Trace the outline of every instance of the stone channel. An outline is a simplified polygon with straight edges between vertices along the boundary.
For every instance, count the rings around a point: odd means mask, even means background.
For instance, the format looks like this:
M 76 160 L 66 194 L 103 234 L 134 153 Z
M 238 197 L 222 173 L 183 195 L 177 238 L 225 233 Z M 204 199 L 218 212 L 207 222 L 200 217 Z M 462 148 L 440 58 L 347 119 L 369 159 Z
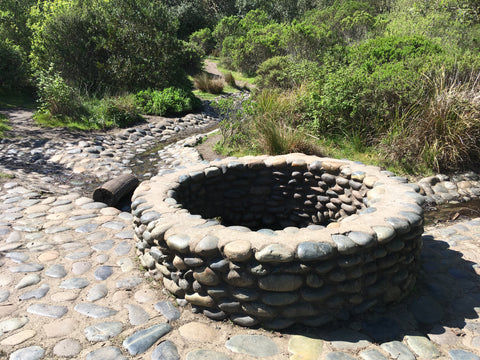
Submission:
M 263 358 L 284 360 L 315 359 L 339 360 L 422 359 L 480 360 L 480 218 L 425 227 L 419 262 L 420 267 L 414 291 L 399 303 L 374 305 L 368 313 L 335 321 L 319 329 L 298 324 L 282 332 L 236 326 L 228 321 L 212 321 L 182 299 L 173 299 L 163 284 L 163 273 L 144 258 L 139 262 L 133 226 L 135 215 L 93 201 L 84 188 L 91 182 L 99 182 L 128 171 L 139 153 L 143 153 L 165 136 L 181 133 L 188 127 L 200 132 L 216 121 L 207 114 L 196 114 L 177 119 L 160 119 L 99 138 L 74 141 L 26 139 L 1 140 L 0 149 L 0 171 L 5 178 L 0 184 L 0 357 L 11 360 L 76 358 L 90 360 L 107 359 L 229 359 L 233 360 Z M 151 162 L 159 166 L 152 169 L 152 175 L 163 175 L 202 163 L 201 157 L 192 146 L 199 140 L 199 135 L 165 146 Z M 421 187 L 429 199 L 451 201 L 473 198 L 479 186 L 476 174 L 468 173 L 457 179 L 441 176 L 426 180 L 431 188 Z

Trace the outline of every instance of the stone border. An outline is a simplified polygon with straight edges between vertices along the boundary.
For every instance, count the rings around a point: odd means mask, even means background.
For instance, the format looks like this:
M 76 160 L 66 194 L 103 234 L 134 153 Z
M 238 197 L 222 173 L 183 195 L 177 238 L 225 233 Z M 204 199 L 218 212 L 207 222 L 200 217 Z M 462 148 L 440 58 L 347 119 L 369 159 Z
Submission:
M 228 317 L 235 323 L 245 326 L 261 325 L 268 328 L 281 329 L 297 323 L 318 327 L 334 319 L 344 319 L 353 314 L 361 313 L 378 304 L 394 302 L 406 296 L 415 284 L 423 232 L 423 196 L 417 193 L 420 187 L 379 168 L 347 161 L 314 157 L 301 154 L 291 154 L 286 156 L 232 158 L 167 173 L 144 182 L 135 191 L 132 204 L 135 235 L 141 261 L 148 269 L 156 269 L 162 273 L 164 285 L 173 295 L 190 303 L 194 309 L 213 319 L 220 320 Z M 280 230 L 262 229 L 255 232 L 243 226 L 225 226 L 213 219 L 203 219 L 199 214 L 192 214 L 177 201 L 192 183 L 199 190 L 209 181 L 218 180 L 234 169 L 249 171 L 270 171 L 282 169 L 325 184 L 325 177 L 334 176 L 334 182 L 327 187 L 333 197 L 333 191 L 352 194 L 351 185 L 365 189 L 363 203 L 357 206 L 356 213 L 349 216 L 340 215 L 338 221 L 327 226 L 289 227 Z

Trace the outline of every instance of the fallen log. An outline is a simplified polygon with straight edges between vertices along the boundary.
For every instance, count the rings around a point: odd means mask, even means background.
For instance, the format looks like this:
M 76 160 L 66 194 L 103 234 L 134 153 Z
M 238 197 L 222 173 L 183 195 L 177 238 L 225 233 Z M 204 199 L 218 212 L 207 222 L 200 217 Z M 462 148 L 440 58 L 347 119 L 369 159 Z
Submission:
M 110 206 L 115 206 L 119 202 L 121 198 L 135 190 L 139 183 L 138 178 L 133 175 L 129 174 L 124 174 L 107 182 L 93 191 L 93 200 L 98 202 L 102 202 Z

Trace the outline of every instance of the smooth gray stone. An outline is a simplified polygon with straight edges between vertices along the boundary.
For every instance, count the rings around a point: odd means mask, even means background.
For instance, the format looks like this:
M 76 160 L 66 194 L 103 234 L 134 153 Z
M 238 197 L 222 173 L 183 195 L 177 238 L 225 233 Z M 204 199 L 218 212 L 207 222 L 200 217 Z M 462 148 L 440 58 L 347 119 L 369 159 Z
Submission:
M 50 305 L 46 304 L 40 304 L 36 303 L 38 304 L 34 304 L 30 305 L 27 309 L 27 312 L 38 315 L 43 316 L 55 318 L 60 318 L 65 315 L 68 311 L 67 307 L 63 306 Z
M 330 244 L 315 242 L 305 242 L 298 245 L 297 250 L 297 255 L 300 261 L 311 261 L 322 260 L 328 258 L 332 254 L 333 250 L 332 246 Z
M 371 235 L 363 232 L 355 231 L 351 231 L 348 235 L 349 238 L 355 243 L 361 246 L 370 246 L 374 244 L 375 240 Z
M 143 282 L 142 278 L 138 277 L 129 277 L 131 278 L 126 278 L 118 280 L 116 283 L 116 287 L 119 288 L 131 288 L 135 287 L 139 285 Z
M 179 234 L 177 235 L 173 235 L 169 237 L 166 241 L 169 247 L 182 253 L 186 252 L 188 250 L 190 242 L 190 237 L 187 235 L 183 234 Z
M 367 350 L 360 353 L 360 356 L 365 360 L 387 360 L 387 359 L 382 353 L 375 349 L 370 349 L 372 350 Z
M 113 274 L 113 270 L 112 266 L 105 265 L 96 269 L 94 273 L 94 276 L 96 280 L 100 280 L 101 281 L 106 279 L 112 275 Z
M 129 252 L 131 248 L 131 245 L 127 242 L 120 242 L 122 243 L 118 244 L 114 251 L 117 255 L 122 256 L 127 255 Z
M 102 227 L 114 230 L 121 230 L 125 227 L 125 223 L 120 221 L 110 221 L 103 224 L 102 223 Z
M 7 289 L 0 289 L 0 303 L 7 301 L 10 295 L 10 291 Z
M 106 318 L 115 315 L 118 311 L 115 310 L 110 308 L 93 304 L 87 303 L 80 303 L 76 305 L 75 304 L 74 310 L 84 315 L 94 318 Z
M 145 352 L 159 339 L 163 336 L 168 333 L 172 330 L 172 325 L 165 323 L 163 324 L 159 324 L 136 332 L 132 335 L 126 338 L 123 342 L 123 346 L 128 350 L 131 355 L 137 355 Z
M 95 214 L 86 214 L 84 215 L 73 216 L 68 219 L 70 220 L 73 221 L 83 220 L 97 217 L 97 215 Z
M 131 325 L 140 325 L 144 324 L 148 322 L 150 318 L 149 314 L 140 306 L 132 304 L 125 304 L 124 307 L 128 310 L 129 314 L 129 320 Z
M 66 259 L 71 260 L 78 260 L 83 258 L 88 257 L 92 254 L 92 251 L 80 251 L 78 252 L 70 253 L 66 255 Z
M 38 346 L 29 346 L 31 347 L 24 348 L 17 350 L 10 354 L 9 360 L 38 360 L 42 359 L 45 352 L 46 351 L 42 348 Z
M 67 231 L 71 229 L 71 227 L 67 226 L 52 226 L 54 227 L 50 227 L 44 230 L 46 234 L 54 234 Z
M 439 322 L 443 318 L 444 314 L 442 305 L 438 303 L 435 299 L 429 296 L 421 296 L 414 300 L 410 307 L 410 311 L 414 314 L 415 318 L 421 323 L 432 324 Z
M 118 335 L 122 332 L 123 328 L 123 323 L 116 321 L 112 321 L 110 322 L 104 322 L 93 325 L 88 327 L 84 329 L 84 333 L 87 339 L 87 340 L 96 342 L 99 341 L 106 341 L 109 339 Z
M 98 227 L 98 224 L 93 223 L 89 223 L 89 224 L 82 225 L 76 228 L 75 231 L 81 233 L 87 233 L 95 231 Z
M 12 267 L 9 268 L 10 271 L 14 273 L 34 272 L 40 271 L 44 269 L 44 267 L 42 264 L 36 263 L 31 263 L 29 264 L 22 264 L 18 266 Z
M 41 278 L 39 274 L 29 274 L 27 275 L 21 279 L 15 287 L 16 289 L 20 289 L 26 287 L 39 283 L 41 280 Z
M 47 284 L 42 284 L 41 287 L 35 290 L 29 291 L 23 294 L 19 297 L 19 300 L 26 300 L 34 298 L 36 299 L 40 299 L 44 297 L 47 293 L 51 287 Z
M 152 351 L 151 358 L 153 360 L 180 360 L 180 357 L 178 353 L 177 348 L 173 342 L 169 340 L 163 342 Z
M 29 256 L 28 254 L 20 252 L 10 252 L 6 254 L 5 253 L 5 257 L 9 258 L 13 261 L 17 263 L 24 263 L 27 259 L 28 261 Z
M 108 288 L 103 284 L 97 284 L 90 289 L 87 296 L 87 300 L 93 302 L 103 298 L 108 294 Z
M 480 360 L 480 356 L 468 351 L 459 349 L 454 349 L 449 351 L 449 354 L 452 360 Z
M 169 301 L 162 301 L 155 304 L 155 309 L 161 313 L 165 318 L 170 321 L 174 321 L 180 318 L 181 314 L 179 310 Z
M 349 254 L 355 251 L 355 249 L 359 246 L 348 237 L 344 235 L 332 235 L 331 237 L 337 246 L 337 249 L 339 253 L 344 254 Z
M 133 220 L 133 215 L 131 213 L 127 212 L 123 212 L 119 214 L 118 217 L 123 220 L 130 222 Z
M 231 360 L 231 357 L 230 357 L 225 354 L 210 350 L 195 350 L 187 354 L 186 359 L 187 360 Z
M 415 357 L 406 345 L 398 341 L 392 341 L 390 342 L 381 344 L 381 348 L 387 352 L 394 358 L 398 360 L 415 360 Z
M 81 289 L 87 287 L 90 283 L 88 279 L 86 278 L 73 278 L 62 281 L 62 282 L 59 286 L 60 288 L 67 289 Z
M 68 274 L 67 273 L 63 265 L 57 264 L 55 264 L 51 266 L 45 271 L 45 275 L 54 278 L 62 278 L 66 276 Z
M 109 347 L 105 347 L 95 351 L 91 352 L 86 355 L 86 360 L 129 360 L 124 356 L 119 348 L 112 346 Z
M 115 237 L 122 239 L 133 239 L 134 235 L 134 232 L 131 230 L 126 230 L 128 231 L 123 231 L 116 234 Z
M 107 251 L 111 249 L 115 243 L 113 240 L 107 240 L 100 242 L 91 246 L 92 249 L 99 252 L 102 251 Z
M 147 224 L 151 222 L 160 218 L 161 216 L 161 214 L 155 211 L 149 211 L 145 213 L 140 217 L 140 222 L 143 224 Z
M 92 203 L 88 203 L 81 206 L 81 208 L 86 209 L 99 209 L 107 207 L 107 205 L 103 203 L 99 202 L 90 202 Z
M 279 351 L 277 344 L 267 337 L 262 335 L 235 335 L 228 340 L 225 345 L 228 349 L 234 352 L 258 357 L 265 357 L 277 355 Z
M 350 355 L 343 352 L 331 352 L 326 355 L 326 360 L 356 360 L 355 358 Z
M 394 227 L 395 231 L 401 234 L 407 233 L 410 229 L 410 224 L 407 220 L 403 218 L 393 217 L 388 217 L 390 218 L 385 218 L 385 221 Z

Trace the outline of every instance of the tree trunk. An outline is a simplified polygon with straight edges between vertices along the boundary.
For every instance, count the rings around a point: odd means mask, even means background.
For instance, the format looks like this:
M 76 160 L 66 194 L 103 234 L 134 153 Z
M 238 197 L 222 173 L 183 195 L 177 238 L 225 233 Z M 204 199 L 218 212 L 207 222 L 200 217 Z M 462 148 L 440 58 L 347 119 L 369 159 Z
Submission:
M 115 206 L 119 202 L 121 198 L 134 190 L 139 185 L 139 181 L 134 175 L 128 174 L 124 174 L 107 182 L 98 188 L 94 190 L 93 195 L 93 200 L 104 203 L 110 206 Z

